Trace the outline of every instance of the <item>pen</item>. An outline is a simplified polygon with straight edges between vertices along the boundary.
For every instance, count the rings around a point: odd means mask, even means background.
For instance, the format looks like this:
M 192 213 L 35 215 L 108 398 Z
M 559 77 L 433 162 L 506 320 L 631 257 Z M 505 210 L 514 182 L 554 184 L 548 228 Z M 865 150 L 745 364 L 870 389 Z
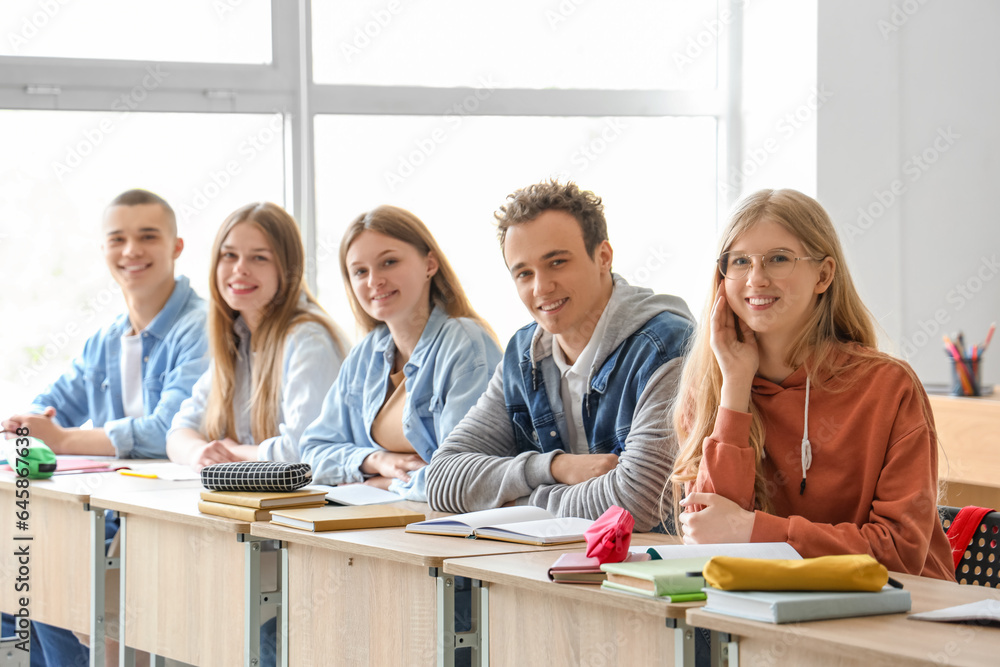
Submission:
M 981 349 L 984 353 L 989 345 L 994 333 L 996 329 L 996 323 L 992 323 L 990 327 L 987 334 L 984 344 L 981 347 Z
M 159 477 L 155 474 L 147 473 L 143 473 L 130 470 L 123 469 L 118 471 L 119 473 L 126 476 L 138 477 L 143 478 L 156 479 Z

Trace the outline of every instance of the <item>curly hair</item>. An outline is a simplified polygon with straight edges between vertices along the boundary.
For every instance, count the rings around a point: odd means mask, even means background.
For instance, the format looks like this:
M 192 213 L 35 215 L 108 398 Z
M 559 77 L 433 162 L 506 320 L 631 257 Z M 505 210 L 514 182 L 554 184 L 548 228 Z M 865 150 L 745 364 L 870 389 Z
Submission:
M 508 196 L 505 202 L 494 215 L 497 221 L 497 232 L 502 252 L 505 247 L 505 240 L 508 229 L 512 226 L 532 221 L 547 210 L 565 211 L 574 217 L 580 225 L 586 251 L 592 257 L 597 246 L 608 239 L 607 227 L 601 198 L 590 191 L 582 190 L 572 181 L 563 184 L 553 179 L 521 188 Z

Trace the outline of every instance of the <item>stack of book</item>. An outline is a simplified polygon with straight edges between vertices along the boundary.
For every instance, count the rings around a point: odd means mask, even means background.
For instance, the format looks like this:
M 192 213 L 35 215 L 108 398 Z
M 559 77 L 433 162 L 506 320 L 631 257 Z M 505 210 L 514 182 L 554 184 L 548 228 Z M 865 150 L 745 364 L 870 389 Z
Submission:
M 271 511 L 276 509 L 305 508 L 322 507 L 325 503 L 326 490 L 305 488 L 289 492 L 268 492 L 202 491 L 198 508 L 203 513 L 245 521 L 270 521 Z

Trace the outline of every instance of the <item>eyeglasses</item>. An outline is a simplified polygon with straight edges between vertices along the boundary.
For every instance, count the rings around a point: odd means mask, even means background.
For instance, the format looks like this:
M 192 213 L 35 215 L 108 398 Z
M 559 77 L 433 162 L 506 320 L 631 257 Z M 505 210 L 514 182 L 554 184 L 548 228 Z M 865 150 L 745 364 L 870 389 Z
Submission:
M 763 270 L 767 276 L 773 279 L 782 279 L 791 274 L 798 260 L 805 260 L 820 261 L 816 258 L 810 257 L 794 257 L 792 252 L 784 249 L 773 249 L 765 253 L 757 254 L 749 254 L 737 252 L 725 252 L 718 258 L 718 267 L 722 276 L 728 279 L 735 280 L 741 279 L 747 276 L 753 263 L 753 257 L 761 257 Z

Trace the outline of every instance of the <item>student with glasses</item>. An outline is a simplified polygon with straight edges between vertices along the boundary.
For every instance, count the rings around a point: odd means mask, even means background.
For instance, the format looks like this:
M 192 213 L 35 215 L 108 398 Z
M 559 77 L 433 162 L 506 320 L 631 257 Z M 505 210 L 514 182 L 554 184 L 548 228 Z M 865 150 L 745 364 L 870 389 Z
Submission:
M 950 548 L 937 514 L 937 437 L 926 394 L 910 366 L 878 350 L 873 316 L 861 301 L 847 269 L 842 249 L 830 219 L 818 202 L 794 190 L 762 190 L 741 201 L 724 232 L 709 301 L 684 368 L 672 419 L 681 445 L 671 479 L 677 525 L 686 543 L 787 541 L 805 557 L 851 553 L 870 554 L 892 571 L 954 580 Z

